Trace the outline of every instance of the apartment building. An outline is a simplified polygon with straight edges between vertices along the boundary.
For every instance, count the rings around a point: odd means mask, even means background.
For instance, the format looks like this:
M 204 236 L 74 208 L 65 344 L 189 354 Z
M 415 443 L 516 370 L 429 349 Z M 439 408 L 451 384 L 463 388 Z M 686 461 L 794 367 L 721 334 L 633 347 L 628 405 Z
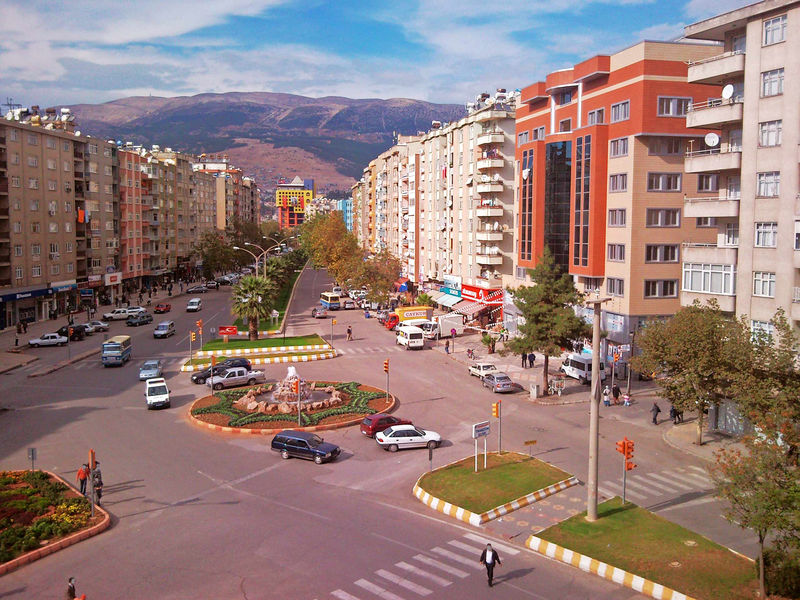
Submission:
M 559 265 L 573 276 L 579 290 L 611 297 L 603 306 L 602 324 L 611 345 L 628 344 L 631 334 L 649 317 L 674 314 L 680 306 L 681 264 L 689 245 L 713 243 L 718 232 L 712 220 L 685 212 L 685 198 L 695 198 L 714 193 L 719 183 L 714 178 L 688 173 L 684 168 L 684 153 L 699 148 L 707 129 L 687 129 L 686 116 L 689 106 L 719 94 L 718 89 L 687 81 L 687 61 L 702 61 L 719 53 L 719 49 L 708 44 L 643 41 L 611 55 L 598 55 L 570 68 L 550 73 L 544 80 L 523 88 L 516 114 L 518 213 L 518 284 L 528 280 L 524 268 L 534 266 L 546 246 Z
M 686 199 L 683 214 L 706 220 L 716 235 L 711 243 L 686 247 L 683 256 L 682 303 L 716 298 L 723 310 L 749 318 L 753 329 L 771 332 L 770 319 L 782 308 L 796 329 L 800 324 L 800 188 L 798 184 L 800 135 L 800 1 L 767 0 L 685 27 L 686 38 L 719 42 L 711 56 L 694 58 L 688 67 L 688 82 L 709 86 L 704 95 L 689 104 L 687 127 L 717 130 L 686 155 L 685 170 L 715 184 L 712 194 Z
M 143 174 L 142 167 L 145 161 L 141 153 L 131 147 L 119 148 L 118 154 L 120 181 L 120 198 L 121 220 L 120 257 L 123 285 L 137 289 L 141 287 L 144 276 L 149 275 L 149 264 L 145 267 L 145 263 L 149 263 L 151 236 L 149 223 L 152 211 L 152 198 L 143 194 Z
M 215 215 L 215 227 L 222 231 L 237 221 L 258 223 L 260 219 L 260 192 L 253 178 L 244 176 L 243 171 L 233 165 L 227 155 L 203 154 L 198 159 L 194 159 L 192 166 L 193 171 L 197 174 L 210 175 L 214 177 Z M 202 199 L 198 198 L 199 203 L 198 208 L 202 219 L 207 219 L 209 214 L 207 203 Z M 207 186 L 204 180 L 203 189 Z
M 313 179 L 305 183 L 298 175 L 290 182 L 282 181 L 278 183 L 276 191 L 276 199 L 275 203 L 278 211 L 278 223 L 282 229 L 296 227 L 304 222 L 306 205 L 314 198 Z

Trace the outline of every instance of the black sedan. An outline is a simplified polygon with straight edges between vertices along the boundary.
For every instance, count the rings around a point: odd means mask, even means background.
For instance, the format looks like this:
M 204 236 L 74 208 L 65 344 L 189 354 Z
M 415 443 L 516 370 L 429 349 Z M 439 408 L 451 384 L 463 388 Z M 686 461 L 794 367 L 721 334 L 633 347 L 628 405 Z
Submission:
M 129 316 L 126 320 L 126 326 L 136 326 L 145 325 L 153 322 L 153 316 L 149 313 L 139 313 L 141 314 Z
M 208 292 L 206 286 L 202 285 L 194 285 L 196 286 L 189 287 L 186 291 L 187 294 L 192 294 L 204 293 Z
M 229 368 L 238 367 L 246 368 L 248 371 L 252 369 L 251 362 L 245 358 L 229 358 L 220 362 L 213 367 L 213 374 L 216 375 L 221 374 Z M 191 382 L 198 384 L 205 384 L 207 379 L 211 377 L 212 373 L 212 367 L 206 367 L 205 369 L 192 373 L 191 378 Z

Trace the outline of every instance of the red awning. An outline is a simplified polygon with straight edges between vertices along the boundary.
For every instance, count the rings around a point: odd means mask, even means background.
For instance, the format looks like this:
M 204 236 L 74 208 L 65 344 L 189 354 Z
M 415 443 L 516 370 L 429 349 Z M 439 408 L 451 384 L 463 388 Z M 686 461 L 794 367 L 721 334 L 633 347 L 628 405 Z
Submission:
M 462 314 L 469 318 L 471 318 L 482 310 L 488 308 L 488 305 L 478 302 L 463 300 L 452 307 L 453 311 Z

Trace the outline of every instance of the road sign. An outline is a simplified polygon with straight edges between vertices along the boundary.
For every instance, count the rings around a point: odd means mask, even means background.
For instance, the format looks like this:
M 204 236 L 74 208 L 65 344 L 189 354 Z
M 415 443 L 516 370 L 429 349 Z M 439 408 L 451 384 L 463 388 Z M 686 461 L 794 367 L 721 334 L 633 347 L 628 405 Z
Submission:
M 238 335 L 238 330 L 237 326 L 219 326 L 219 334 L 224 336 L 225 335 Z
M 629 352 L 631 349 L 630 344 L 623 344 L 618 346 L 617 345 L 618 350 L 622 352 Z
M 216 328 L 212 327 L 210 328 L 209 329 L 209 330 L 212 335 L 216 333 Z
M 475 440 L 480 437 L 488 436 L 490 432 L 490 421 L 484 421 L 472 425 L 472 436 Z

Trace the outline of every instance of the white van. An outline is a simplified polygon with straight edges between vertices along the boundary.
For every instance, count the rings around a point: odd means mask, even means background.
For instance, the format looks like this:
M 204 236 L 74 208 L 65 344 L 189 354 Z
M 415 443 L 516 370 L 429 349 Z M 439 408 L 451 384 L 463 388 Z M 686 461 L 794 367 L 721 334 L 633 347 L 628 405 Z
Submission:
M 197 312 L 201 310 L 202 306 L 202 300 L 199 298 L 192 298 L 187 302 L 186 311 L 189 312 Z
M 561 367 L 560 371 L 568 376 L 579 380 L 583 384 L 590 384 L 592 375 L 592 356 L 581 354 L 570 354 L 564 361 Z M 600 365 L 600 377 L 601 381 L 606 379 L 606 373 L 604 369 L 604 364 L 601 360 Z
M 418 327 L 406 325 L 399 325 L 396 330 L 396 342 L 397 344 L 406 346 L 406 349 L 424 349 L 424 331 Z

